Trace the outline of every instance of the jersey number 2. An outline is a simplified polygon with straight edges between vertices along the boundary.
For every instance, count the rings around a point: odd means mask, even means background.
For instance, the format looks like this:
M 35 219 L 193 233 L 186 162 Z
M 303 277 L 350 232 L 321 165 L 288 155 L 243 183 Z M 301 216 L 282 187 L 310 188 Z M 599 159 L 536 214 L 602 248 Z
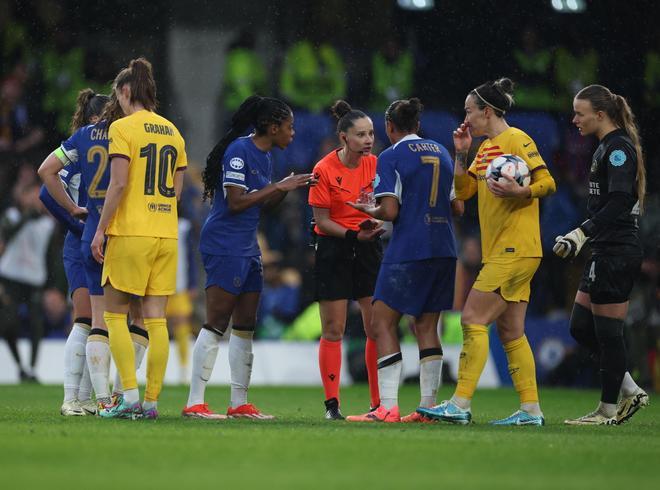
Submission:
M 422 156 L 421 158 L 422 164 L 428 164 L 433 165 L 433 174 L 432 178 L 431 191 L 429 199 L 429 207 L 436 207 L 438 193 L 440 172 L 440 160 L 438 157 L 430 156 Z
M 175 196 L 175 188 L 167 185 L 168 177 L 174 173 L 177 156 L 177 149 L 170 145 L 165 145 L 158 152 L 156 143 L 152 143 L 145 146 L 140 149 L 140 157 L 146 158 L 146 163 L 144 189 L 144 195 L 155 195 L 156 181 L 159 193 L 164 197 L 170 198 Z M 156 170 L 158 170 L 158 179 L 156 179 Z
M 99 145 L 95 145 L 88 149 L 87 158 L 87 162 L 92 162 L 98 155 L 98 166 L 96 171 L 88 188 L 88 194 L 90 198 L 104 199 L 106 195 L 106 190 L 98 189 L 99 184 L 105 172 L 108 161 L 108 151 L 106 147 Z

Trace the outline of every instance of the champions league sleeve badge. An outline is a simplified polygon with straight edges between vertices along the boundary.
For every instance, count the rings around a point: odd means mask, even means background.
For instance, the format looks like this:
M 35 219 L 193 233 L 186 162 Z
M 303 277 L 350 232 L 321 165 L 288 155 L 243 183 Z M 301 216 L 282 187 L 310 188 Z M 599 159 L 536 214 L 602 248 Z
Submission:
M 627 158 L 625 152 L 621 150 L 615 150 L 610 154 L 609 161 L 611 165 L 615 167 L 619 167 L 621 166 L 626 162 Z

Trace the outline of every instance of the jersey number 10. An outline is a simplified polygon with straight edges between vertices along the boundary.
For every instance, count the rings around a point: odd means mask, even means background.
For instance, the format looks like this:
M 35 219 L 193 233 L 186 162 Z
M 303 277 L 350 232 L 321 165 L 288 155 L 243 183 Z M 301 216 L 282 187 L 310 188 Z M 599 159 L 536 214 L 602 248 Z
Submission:
M 167 185 L 168 177 L 173 176 L 177 157 L 177 152 L 176 148 L 170 145 L 164 145 L 158 152 L 156 143 L 152 143 L 145 146 L 140 149 L 140 157 L 146 158 L 146 163 L 144 189 L 144 195 L 155 195 L 156 181 L 159 193 L 164 197 L 169 198 L 175 197 L 175 188 Z M 156 180 L 156 167 L 158 167 L 158 177 Z

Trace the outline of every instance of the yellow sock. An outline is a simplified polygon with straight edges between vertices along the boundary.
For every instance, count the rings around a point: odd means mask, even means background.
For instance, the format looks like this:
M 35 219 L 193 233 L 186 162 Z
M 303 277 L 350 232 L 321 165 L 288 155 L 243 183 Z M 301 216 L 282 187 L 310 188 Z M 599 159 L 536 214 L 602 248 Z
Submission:
M 167 365 L 169 353 L 169 339 L 166 322 L 166 318 L 145 318 L 144 323 L 149 335 L 149 348 L 147 352 L 147 381 L 144 400 L 148 402 L 156 402 L 161 391 Z
M 113 358 L 120 376 L 123 390 L 138 389 L 135 366 L 135 354 L 133 344 L 127 323 L 127 315 L 123 314 L 104 311 L 104 319 L 108 329 L 110 347 Z
M 176 327 L 174 335 L 178 350 L 180 363 L 183 368 L 188 367 L 189 357 L 189 344 L 192 333 L 192 326 L 186 321 L 181 323 Z
M 477 384 L 488 358 L 489 346 L 488 328 L 483 325 L 473 324 L 463 325 L 463 347 L 460 355 L 458 380 L 455 395 L 462 398 L 471 399 L 476 389 Z
M 507 356 L 508 362 L 509 374 L 511 375 L 514 386 L 519 395 L 521 403 L 537 403 L 539 400 L 536 381 L 536 374 L 534 357 L 526 336 L 523 335 L 521 338 L 508 342 L 503 346 Z

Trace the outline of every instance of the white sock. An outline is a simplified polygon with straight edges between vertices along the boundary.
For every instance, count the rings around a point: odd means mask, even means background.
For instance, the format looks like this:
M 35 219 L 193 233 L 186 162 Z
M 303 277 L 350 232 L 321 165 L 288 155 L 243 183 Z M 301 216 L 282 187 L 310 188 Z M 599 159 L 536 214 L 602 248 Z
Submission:
M 97 400 L 105 400 L 110 398 L 109 387 L 109 376 L 111 353 L 109 343 L 100 341 L 88 341 L 86 345 L 86 354 L 91 380 Z
M 608 403 L 599 402 L 598 411 L 599 412 L 603 415 L 607 417 L 613 417 L 616 415 L 617 411 L 616 409 L 617 405 Z
M 231 403 L 232 409 L 247 403 L 247 394 L 251 377 L 253 360 L 252 345 L 253 343 L 252 334 L 244 331 L 239 335 L 232 331 L 230 336 L 228 353 L 230 369 L 231 389 Z
M 520 408 L 523 412 L 524 411 L 533 416 L 540 416 L 542 415 L 542 411 L 541 411 L 539 402 L 534 402 L 532 403 L 521 403 Z
M 471 399 L 460 397 L 453 395 L 450 400 L 451 403 L 464 410 L 470 410 L 471 408 Z
M 221 336 L 203 327 L 198 336 L 194 345 L 192 357 L 192 371 L 189 396 L 187 404 L 187 407 L 199 404 L 204 403 L 204 396 L 206 385 L 211 376 L 216 360 Z
M 420 360 L 420 390 L 421 394 L 420 407 L 429 408 L 436 405 L 437 392 L 440 384 L 440 379 L 443 361 L 442 357 L 436 356 L 430 356 Z
M 635 382 L 631 376 L 629 372 L 626 372 L 624 376 L 620 390 L 621 395 L 626 397 L 634 395 L 642 390 Z
M 70 402 L 78 399 L 78 392 L 81 379 L 83 375 L 85 363 L 87 338 L 89 334 L 89 326 L 78 323 L 74 323 L 65 344 L 64 357 L 64 402 Z
M 381 404 L 386 409 L 390 409 L 398 405 L 398 390 L 402 368 L 402 357 L 400 351 L 378 359 L 378 380 Z
M 144 401 L 142 405 L 143 409 L 143 410 L 156 409 L 157 409 L 157 401 Z
M 142 343 L 133 342 L 134 349 L 135 355 L 135 366 L 136 372 L 140 367 L 146 352 L 147 347 L 141 344 Z M 113 394 L 123 394 L 123 388 L 121 383 L 121 379 L 118 370 L 115 376 L 113 387 Z
M 85 362 L 83 374 L 80 383 L 78 391 L 78 399 L 81 401 L 86 401 L 91 399 L 92 393 L 92 386 L 90 374 L 87 362 Z
M 139 393 L 138 388 L 133 389 L 125 390 L 123 393 L 124 402 L 129 405 L 132 405 L 138 402 L 139 402 Z

